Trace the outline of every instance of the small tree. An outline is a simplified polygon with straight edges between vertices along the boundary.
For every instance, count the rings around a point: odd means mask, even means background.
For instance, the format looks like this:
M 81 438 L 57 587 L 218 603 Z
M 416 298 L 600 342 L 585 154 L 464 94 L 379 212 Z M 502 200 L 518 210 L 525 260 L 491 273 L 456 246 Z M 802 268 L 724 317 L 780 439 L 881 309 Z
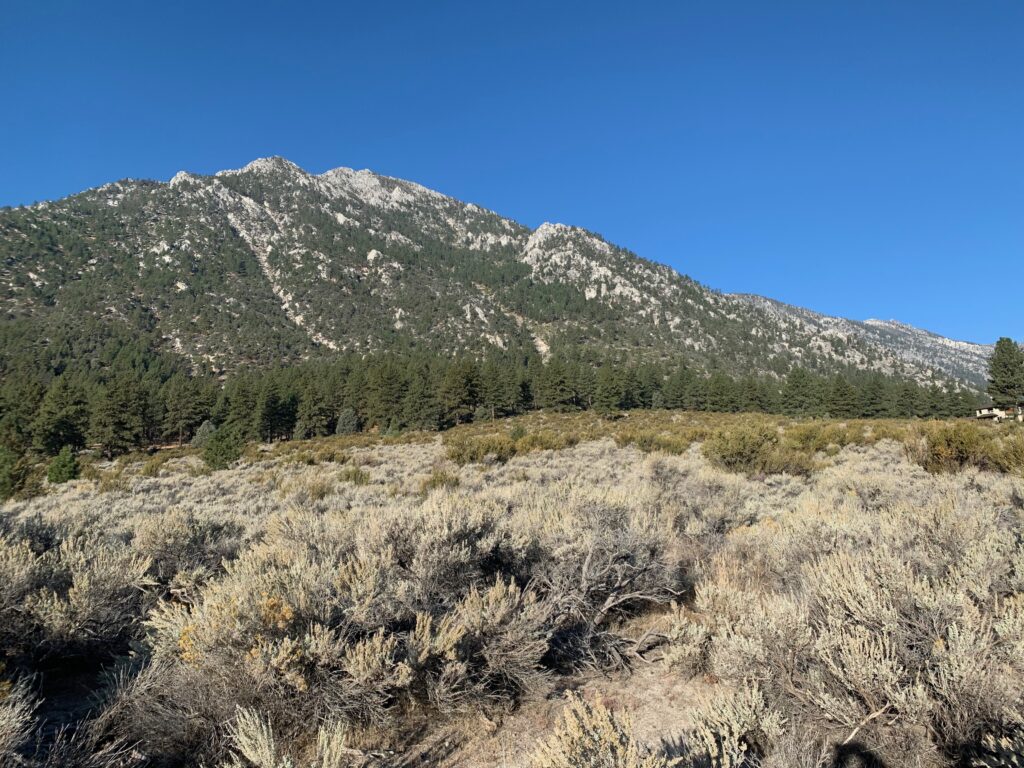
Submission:
M 199 448 L 204 448 L 208 441 L 217 430 L 216 426 L 208 419 L 203 422 L 196 431 L 190 443 L 192 447 Z
M 244 439 L 237 431 L 225 428 L 220 428 L 209 437 L 203 449 L 202 456 L 207 465 L 212 469 L 224 469 L 240 458 L 245 444 Z
M 347 435 L 356 433 L 360 431 L 360 422 L 359 417 L 355 410 L 351 408 L 345 408 L 339 413 L 335 433 L 337 435 Z
M 52 460 L 48 468 L 47 475 L 48 481 L 52 484 L 61 484 L 78 477 L 79 473 L 79 468 L 77 459 L 71 446 L 66 444 Z
M 1004 408 L 1017 406 L 1024 398 L 1024 352 L 1016 342 L 1009 338 L 1003 337 L 998 340 L 989 362 L 988 393 L 997 407 Z

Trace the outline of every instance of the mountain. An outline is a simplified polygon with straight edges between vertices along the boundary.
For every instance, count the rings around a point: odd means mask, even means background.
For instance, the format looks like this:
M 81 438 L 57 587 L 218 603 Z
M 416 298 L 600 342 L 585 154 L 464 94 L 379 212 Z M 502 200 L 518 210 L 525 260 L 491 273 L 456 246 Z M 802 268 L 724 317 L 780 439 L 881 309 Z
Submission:
M 367 352 L 424 348 L 446 353 L 489 349 L 536 350 L 542 357 L 559 348 L 643 357 L 685 358 L 703 369 L 720 368 L 736 373 L 783 373 L 795 364 L 820 371 L 877 370 L 924 382 L 953 379 L 980 386 L 990 346 L 953 341 L 899 323 L 859 322 L 825 316 L 760 297 L 718 293 L 662 264 L 648 261 L 581 228 L 546 222 L 534 231 L 500 215 L 406 181 L 341 167 L 316 176 L 281 158 L 268 158 L 208 177 L 181 172 L 168 182 L 122 180 L 57 201 L 0 211 L 0 299 L 6 320 L 0 326 L 0 369 L 28 358 L 53 370 L 89 355 L 101 360 L 128 342 L 185 357 L 194 365 L 220 371 L 304 359 L 338 351 Z

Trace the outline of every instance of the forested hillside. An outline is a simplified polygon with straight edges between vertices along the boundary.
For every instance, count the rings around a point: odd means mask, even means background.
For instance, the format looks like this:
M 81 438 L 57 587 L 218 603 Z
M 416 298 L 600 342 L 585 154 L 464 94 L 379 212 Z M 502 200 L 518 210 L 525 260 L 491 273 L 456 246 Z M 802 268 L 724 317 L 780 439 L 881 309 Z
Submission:
M 883 325 L 840 320 L 754 298 L 722 294 L 576 227 L 547 223 L 533 231 L 507 218 L 408 182 L 344 168 L 313 176 L 284 159 L 270 158 L 208 177 L 180 173 L 168 183 L 123 180 L 59 201 L 0 211 L 0 298 L 6 317 L 0 328 L 0 372 L 29 371 L 48 377 L 70 369 L 101 373 L 115 364 L 175 366 L 218 373 L 327 357 L 335 352 L 536 353 L 543 358 L 560 350 L 584 350 L 597 357 L 685 363 L 704 374 L 717 370 L 734 375 L 785 375 L 793 366 L 824 374 L 873 371 L 930 385 L 954 379 L 978 388 L 990 348 Z

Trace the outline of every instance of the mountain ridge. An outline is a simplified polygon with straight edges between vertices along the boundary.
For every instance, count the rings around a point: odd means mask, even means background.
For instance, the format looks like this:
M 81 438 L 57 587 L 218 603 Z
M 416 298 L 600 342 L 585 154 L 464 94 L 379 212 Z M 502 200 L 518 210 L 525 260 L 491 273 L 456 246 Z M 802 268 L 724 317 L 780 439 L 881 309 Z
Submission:
M 0 211 L 0 297 L 9 320 L 17 320 L 39 344 L 71 307 L 95 320 L 152 330 L 155 344 L 219 371 L 251 364 L 266 365 L 344 351 L 360 353 L 424 347 L 444 353 L 531 350 L 545 357 L 559 347 L 612 356 L 684 357 L 700 369 L 780 375 L 796 364 L 825 373 L 862 370 L 902 376 L 922 383 L 953 380 L 980 388 L 990 346 L 952 340 L 897 321 L 858 321 L 828 316 L 764 297 L 718 292 L 662 263 L 645 259 L 581 227 L 547 221 L 534 230 L 474 203 L 466 203 L 411 181 L 343 167 L 312 175 L 283 157 L 268 157 L 210 175 L 179 171 L 167 182 L 124 179 L 54 201 Z

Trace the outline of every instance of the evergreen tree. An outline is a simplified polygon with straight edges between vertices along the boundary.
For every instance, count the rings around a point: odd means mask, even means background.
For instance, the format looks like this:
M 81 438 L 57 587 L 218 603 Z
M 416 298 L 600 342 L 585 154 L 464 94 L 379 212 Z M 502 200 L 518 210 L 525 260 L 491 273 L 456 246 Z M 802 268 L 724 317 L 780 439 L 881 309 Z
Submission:
M 643 386 L 640 378 L 637 372 L 634 368 L 628 366 L 620 370 L 619 376 L 623 385 L 620 406 L 622 409 L 629 410 L 637 408 L 646 407 Z
M 596 410 L 601 413 L 610 413 L 622 409 L 625 396 L 626 387 L 621 370 L 609 364 L 605 364 L 597 371 L 593 404 Z
M 665 407 L 671 409 L 681 409 L 689 406 L 689 394 L 694 377 L 693 373 L 685 366 L 681 366 L 674 371 L 665 382 L 663 389 Z
M 190 438 L 194 431 L 210 414 L 210 406 L 206 394 L 197 381 L 178 373 L 169 380 L 164 387 L 163 398 L 164 402 L 163 433 L 164 437 L 174 437 L 179 444 Z
M 34 447 L 48 455 L 54 456 L 66 446 L 70 446 L 73 451 L 85 447 L 85 435 L 88 428 L 88 405 L 84 394 L 80 388 L 61 376 L 52 382 L 41 403 L 31 426 Z
M 29 445 L 32 440 L 32 427 L 36 412 L 45 394 L 44 388 L 37 380 L 20 377 L 16 377 L 4 382 L 2 397 L 0 401 L 0 444 L 19 452 Z
M 802 416 L 813 415 L 817 409 L 820 402 L 818 391 L 814 377 L 803 368 L 795 368 L 788 374 L 782 393 L 782 409 L 785 414 L 791 416 Z
M 329 397 L 322 379 L 316 378 L 307 384 L 299 399 L 294 434 L 295 439 L 305 439 L 330 435 L 334 426 L 333 421 L 334 411 L 329 401 Z
M 635 379 L 637 383 L 636 398 L 638 406 L 648 409 L 654 407 L 656 399 L 660 403 L 664 402 L 661 396 L 664 380 L 664 373 L 659 366 L 648 363 L 638 367 L 635 373 Z
M 444 373 L 438 394 L 443 418 L 447 423 L 458 424 L 470 420 L 478 404 L 480 380 L 477 368 L 473 361 L 466 359 L 460 359 L 452 363 Z
M 586 409 L 594 407 L 597 383 L 596 371 L 592 363 L 578 362 L 571 367 L 570 376 L 571 387 L 574 394 L 573 404 L 577 407 Z
M 109 458 L 140 446 L 144 435 L 144 412 L 145 404 L 142 391 L 137 382 L 129 374 L 123 373 L 115 376 L 113 380 L 98 392 L 91 409 L 89 435 L 91 441 L 98 444 L 103 454 Z
M 557 410 L 571 410 L 574 404 L 575 394 L 571 384 L 568 368 L 564 361 L 557 357 L 552 357 L 538 373 L 536 383 L 536 404 L 542 408 L 549 408 Z
M 1003 408 L 1015 407 L 1024 401 L 1024 352 L 1016 342 L 1009 338 L 1003 337 L 998 340 L 989 362 L 989 372 L 987 392 L 996 407 Z
M 406 389 L 406 379 L 405 368 L 394 359 L 389 357 L 370 366 L 366 374 L 364 404 L 369 427 L 376 425 L 383 433 L 389 426 L 391 421 L 401 412 Z
M 335 434 L 340 435 L 345 435 L 354 434 L 360 431 L 361 426 L 358 414 L 352 407 L 344 407 L 339 413 L 336 424 Z
M 203 448 L 211 437 L 218 430 L 211 420 L 205 420 L 197 429 L 190 443 L 193 448 Z
M 895 414 L 904 418 L 913 418 L 925 415 L 926 404 L 921 389 L 912 382 L 905 382 L 900 384 L 896 391 Z
M 892 410 L 888 389 L 884 378 L 879 374 L 875 374 L 868 379 L 861 392 L 861 412 L 863 416 L 870 418 L 882 418 L 891 416 Z
M 256 385 L 251 376 L 243 375 L 226 385 L 216 409 L 215 421 L 219 424 L 219 429 L 226 429 L 237 435 L 244 440 L 255 439 L 254 416 L 257 403 L 257 394 Z
M 482 365 L 480 373 L 480 403 L 489 413 L 489 418 L 508 415 L 515 411 L 517 396 L 517 379 L 515 370 L 511 366 L 503 364 L 500 360 L 490 358 Z
M 281 386 L 273 377 L 265 381 L 258 397 L 253 415 L 253 428 L 258 439 L 268 442 L 286 438 L 294 432 L 296 409 L 295 398 L 284 394 Z
M 218 429 L 210 436 L 202 450 L 202 456 L 207 465 L 214 470 L 226 468 L 241 457 L 245 444 L 244 438 L 238 430 L 223 427 Z
M 0 500 L 6 500 L 21 490 L 31 470 L 32 462 L 24 455 L 6 446 L 0 445 Z
M 412 429 L 433 431 L 439 428 L 441 420 L 440 406 L 435 395 L 435 388 L 432 375 L 428 365 L 421 363 L 410 372 L 409 384 L 402 403 L 402 420 L 406 426 Z
M 945 418 L 952 415 L 950 410 L 946 393 L 937 385 L 932 385 L 929 389 L 927 395 L 927 404 L 928 415 L 934 418 Z
M 691 381 L 686 393 L 686 401 L 684 406 L 687 410 L 702 411 L 708 410 L 709 394 L 709 384 L 708 379 L 700 376 L 694 376 Z
M 65 445 L 50 462 L 47 472 L 47 479 L 52 484 L 60 484 L 78 477 L 79 471 L 78 463 L 73 450 L 70 445 Z
M 827 414 L 834 418 L 855 418 L 860 414 L 861 406 L 858 391 L 845 377 L 838 375 L 832 379 L 828 391 L 826 406 Z
M 719 371 L 713 374 L 706 382 L 706 403 L 708 410 L 725 413 L 738 411 L 740 402 L 739 395 L 734 382 L 730 377 Z

